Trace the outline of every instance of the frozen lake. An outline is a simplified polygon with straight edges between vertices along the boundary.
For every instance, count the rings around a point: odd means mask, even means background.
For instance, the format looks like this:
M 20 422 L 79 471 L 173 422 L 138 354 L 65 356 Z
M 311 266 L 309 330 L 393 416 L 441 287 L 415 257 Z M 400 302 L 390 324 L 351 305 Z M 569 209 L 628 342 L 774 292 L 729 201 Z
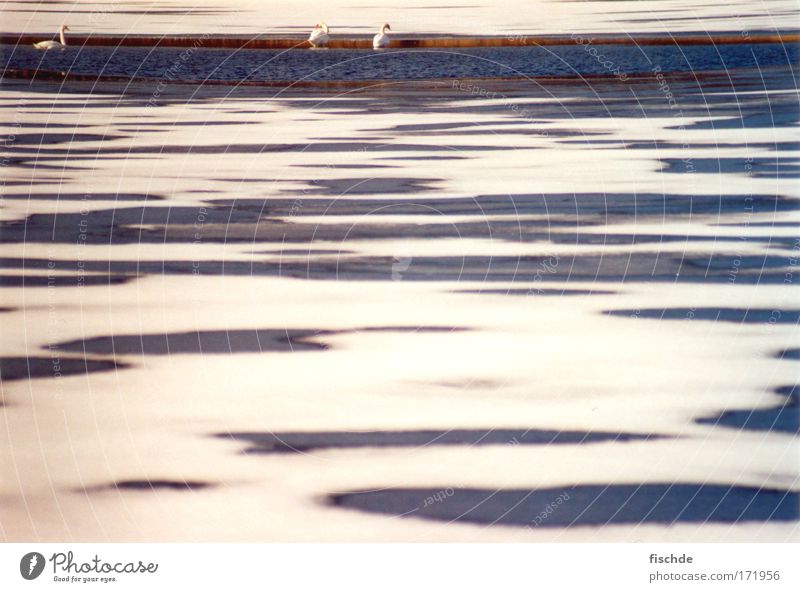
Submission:
M 492 35 L 598 33 L 631 34 L 647 32 L 664 33 L 732 31 L 744 34 L 778 29 L 799 30 L 797 7 L 795 0 L 732 0 L 702 4 L 691 0 L 531 0 L 521 3 L 517 0 L 465 1 L 461 0 L 408 0 L 399 6 L 394 0 L 332 0 L 323 4 L 316 0 L 179 0 L 154 4 L 151 0 L 129 0 L 124 3 L 96 0 L 40 3 L 23 0 L 9 0 L 3 4 L 3 31 L 26 32 L 53 32 L 65 21 L 75 33 L 105 33 L 177 35 L 189 33 L 216 34 L 307 34 L 316 22 L 325 20 L 335 34 L 374 34 L 381 23 L 389 22 L 397 35 L 421 34 Z
M 4 80 L 0 92 L 3 121 L 0 308 L 5 333 L 0 343 L 0 539 L 19 541 L 798 541 L 798 292 L 800 139 L 797 132 L 796 46 L 763 46 L 606 48 L 630 79 L 512 80 L 469 79 L 513 70 L 531 75 L 608 73 L 581 48 L 474 50 L 443 56 L 434 52 L 345 52 L 357 66 L 333 51 L 285 54 L 254 73 L 254 65 L 277 54 L 205 50 L 185 66 L 183 78 L 375 77 L 383 80 L 339 90 L 160 84 L 158 79 L 181 50 L 96 49 L 43 54 L 17 48 L 13 66 L 129 75 L 137 66 L 155 81 L 125 84 Z

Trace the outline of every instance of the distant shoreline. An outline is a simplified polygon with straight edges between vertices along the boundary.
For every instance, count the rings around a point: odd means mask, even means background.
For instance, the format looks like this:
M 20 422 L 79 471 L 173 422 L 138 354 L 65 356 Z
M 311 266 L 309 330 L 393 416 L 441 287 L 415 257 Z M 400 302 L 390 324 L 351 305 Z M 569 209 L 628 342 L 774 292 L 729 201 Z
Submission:
M 69 43 L 74 46 L 193 47 L 211 48 L 279 50 L 284 49 L 311 49 L 306 38 L 286 35 L 184 35 L 164 36 L 143 34 L 139 35 L 97 34 L 84 35 L 77 33 L 69 35 Z M 595 45 L 715 45 L 781 43 L 800 43 L 800 31 L 768 32 L 733 32 L 704 32 L 667 34 L 601 34 L 581 33 L 576 36 Z M 491 47 L 513 47 L 573 45 L 577 43 L 574 37 L 567 34 L 559 35 L 538 35 L 510 34 L 506 36 L 454 36 L 448 35 L 392 36 L 392 48 L 405 49 Z M 332 49 L 372 49 L 372 35 L 332 35 L 328 47 Z M 13 45 L 26 45 L 53 37 L 52 32 L 32 33 L 0 32 L 0 44 Z

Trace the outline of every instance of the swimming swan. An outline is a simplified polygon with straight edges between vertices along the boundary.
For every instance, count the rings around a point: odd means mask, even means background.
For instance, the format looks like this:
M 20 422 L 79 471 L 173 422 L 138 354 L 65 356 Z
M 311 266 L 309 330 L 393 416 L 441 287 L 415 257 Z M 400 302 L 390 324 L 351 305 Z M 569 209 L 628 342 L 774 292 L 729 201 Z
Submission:
M 391 30 L 390 24 L 386 23 L 382 25 L 379 33 L 373 38 L 373 48 L 378 49 L 385 48 L 389 46 L 391 41 L 389 35 L 385 33 L 387 30 Z
M 329 40 L 329 29 L 325 22 L 317 23 L 314 29 L 309 36 L 308 41 L 312 47 L 322 47 L 326 46 Z
M 68 26 L 62 24 L 59 29 L 60 42 L 52 40 L 38 42 L 33 44 L 33 47 L 39 50 L 59 49 L 64 50 L 67 45 L 64 32 L 70 30 Z

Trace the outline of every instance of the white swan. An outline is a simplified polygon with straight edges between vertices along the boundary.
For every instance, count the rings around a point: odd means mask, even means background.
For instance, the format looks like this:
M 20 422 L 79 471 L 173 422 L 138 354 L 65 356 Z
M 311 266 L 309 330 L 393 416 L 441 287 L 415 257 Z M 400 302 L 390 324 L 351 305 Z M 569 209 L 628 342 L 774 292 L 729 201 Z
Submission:
M 308 41 L 312 47 L 321 47 L 326 46 L 329 40 L 329 29 L 325 22 L 317 23 L 314 29 L 309 36 Z
M 373 41 L 373 48 L 378 49 L 385 48 L 389 46 L 391 41 L 389 35 L 385 33 L 387 30 L 391 30 L 390 24 L 386 23 L 382 25 L 379 33 L 374 36 Z
M 63 50 L 66 48 L 67 44 L 65 37 L 65 31 L 70 30 L 68 26 L 62 24 L 59 29 L 60 42 L 52 40 L 38 42 L 33 44 L 33 47 L 39 50 L 59 49 Z

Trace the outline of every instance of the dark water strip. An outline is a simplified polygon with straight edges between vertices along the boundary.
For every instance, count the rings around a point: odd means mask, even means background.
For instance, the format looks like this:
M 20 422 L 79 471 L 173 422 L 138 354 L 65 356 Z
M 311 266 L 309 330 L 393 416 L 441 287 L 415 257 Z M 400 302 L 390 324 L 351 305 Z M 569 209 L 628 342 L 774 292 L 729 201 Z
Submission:
M 629 75 L 657 72 L 691 72 L 724 71 L 736 68 L 763 68 L 792 65 L 800 60 L 800 44 L 757 44 L 673 46 L 584 45 L 412 50 L 323 50 L 311 52 L 297 51 L 199 49 L 119 47 L 69 47 L 63 51 L 38 51 L 29 46 L 0 45 L 0 54 L 5 70 L 45 70 L 69 75 L 114 76 L 161 79 L 165 82 L 182 80 L 217 81 L 241 83 L 264 81 L 428 80 L 433 79 L 500 78 L 601 75 L 623 79 Z
M 796 521 L 800 516 L 800 496 L 797 492 L 730 485 L 653 483 L 624 485 L 606 484 L 579 485 L 531 490 L 514 490 L 462 489 L 450 487 L 408 489 L 392 488 L 363 492 L 349 492 L 330 496 L 330 501 L 337 506 L 393 516 L 416 517 L 451 522 L 510 525 L 537 528 L 581 526 L 602 526 L 614 524 L 736 523 L 743 522 Z
M 352 448 L 424 448 L 432 446 L 538 445 L 585 444 L 601 442 L 622 442 L 656 440 L 667 436 L 652 434 L 608 432 L 598 431 L 563 431 L 528 428 L 524 429 L 476 429 L 385 431 L 339 432 L 252 432 L 217 434 L 218 437 L 229 438 L 247 443 L 246 454 L 258 454 L 305 452 L 313 450 Z

